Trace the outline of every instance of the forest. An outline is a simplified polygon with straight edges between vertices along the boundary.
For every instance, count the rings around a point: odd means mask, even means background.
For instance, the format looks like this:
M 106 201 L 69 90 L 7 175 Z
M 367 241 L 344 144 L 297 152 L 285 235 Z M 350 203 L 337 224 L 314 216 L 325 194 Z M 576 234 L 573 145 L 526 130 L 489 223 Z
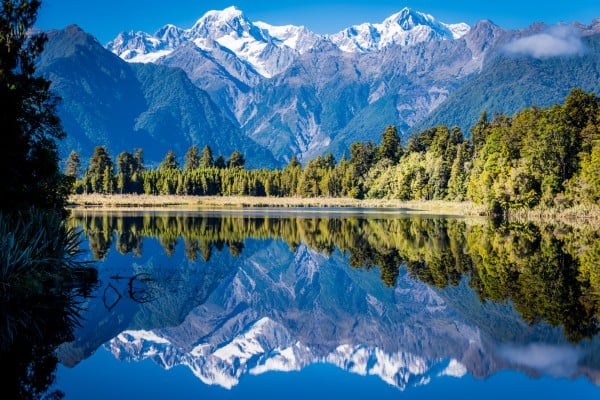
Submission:
M 142 148 L 131 152 L 123 151 L 113 160 L 105 147 L 97 146 L 85 171 L 81 171 L 80 156 L 73 150 L 67 159 L 65 173 L 76 180 L 72 189 L 77 193 L 127 193 L 201 195 L 247 195 L 251 196 L 385 198 L 404 200 L 425 200 L 472 201 L 496 212 L 539 207 L 559 209 L 576 205 L 597 204 L 600 196 L 600 97 L 574 88 L 562 103 L 548 108 L 529 107 L 511 116 L 500 114 L 489 117 L 485 111 L 466 136 L 458 127 L 438 126 L 416 133 L 403 144 L 394 125 L 388 126 L 382 134 L 380 143 L 354 142 L 338 162 L 330 152 L 310 160 L 304 166 L 294 157 L 281 169 L 245 169 L 245 156 L 236 150 L 226 159 L 221 155 L 215 157 L 210 146 L 188 148 L 181 167 L 174 152 L 169 150 L 157 168 L 145 168 Z

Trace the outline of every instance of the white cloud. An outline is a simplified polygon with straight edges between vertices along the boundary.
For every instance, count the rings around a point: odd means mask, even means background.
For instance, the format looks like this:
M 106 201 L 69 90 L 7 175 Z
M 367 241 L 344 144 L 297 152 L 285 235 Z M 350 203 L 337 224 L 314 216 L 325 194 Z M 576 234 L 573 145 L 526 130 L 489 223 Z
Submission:
M 541 373 L 557 377 L 571 377 L 577 372 L 579 361 L 581 355 L 579 350 L 573 347 L 538 343 L 523 346 L 513 345 L 506 345 L 502 346 L 498 349 L 498 353 L 506 360 L 518 365 L 531 368 Z
M 506 45 L 503 49 L 511 54 L 531 56 L 537 58 L 544 58 L 562 56 L 570 56 L 579 55 L 584 52 L 584 46 L 581 40 L 580 33 L 573 27 L 564 25 L 560 26 L 555 26 L 548 29 L 544 32 L 521 38 L 516 39 Z

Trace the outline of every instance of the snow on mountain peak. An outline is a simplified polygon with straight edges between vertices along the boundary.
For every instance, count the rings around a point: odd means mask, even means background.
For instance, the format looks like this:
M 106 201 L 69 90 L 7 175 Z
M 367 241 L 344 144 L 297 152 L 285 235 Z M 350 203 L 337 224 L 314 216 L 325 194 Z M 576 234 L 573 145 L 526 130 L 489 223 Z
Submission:
M 185 43 L 190 42 L 205 51 L 210 52 L 214 50 L 231 52 L 248 65 L 258 74 L 269 78 L 286 70 L 298 56 L 314 48 L 322 41 L 329 41 L 345 52 L 370 52 L 380 50 L 390 45 L 408 46 L 425 41 L 447 39 L 458 39 L 467 33 L 470 28 L 467 24 L 446 24 L 438 21 L 431 15 L 404 8 L 378 24 L 366 23 L 350 27 L 336 34 L 321 36 L 302 26 L 287 25 L 275 26 L 262 22 L 251 22 L 240 9 L 232 6 L 221 10 L 213 10 L 206 12 L 190 29 L 182 29 L 170 24 L 164 26 L 153 35 L 141 32 L 122 33 L 106 45 L 109 50 L 130 62 L 157 62 Z
M 414 11 L 406 7 L 397 13 L 393 14 L 389 17 L 385 19 L 381 25 L 388 27 L 394 24 L 401 26 L 403 30 L 409 30 L 419 25 L 431 25 L 436 23 L 435 19 L 432 15 Z
M 458 39 L 467 33 L 471 27 L 464 23 L 454 24 L 446 24 L 438 21 L 431 15 L 412 10 L 406 7 L 385 19 L 381 24 L 364 23 L 347 28 L 336 34 L 330 35 L 329 39 L 342 50 L 348 52 L 368 52 L 380 50 L 390 45 L 408 46 L 432 40 L 449 39 Z
M 293 337 L 289 330 L 281 324 L 266 316 L 252 323 L 235 337 L 220 343 L 201 342 L 191 350 L 186 350 L 174 344 L 170 337 L 154 331 L 124 331 L 105 345 L 117 358 L 139 360 L 150 358 L 165 368 L 171 368 L 177 365 L 186 365 L 204 384 L 217 385 L 229 389 L 237 385 L 241 377 L 246 374 L 256 375 L 272 371 L 299 371 L 309 365 L 317 363 L 326 363 L 358 375 L 367 376 L 376 376 L 385 382 L 402 390 L 409 386 L 431 379 L 443 364 L 446 368 L 436 376 L 462 377 L 467 373 L 466 367 L 457 360 L 426 359 L 418 355 L 402 351 L 388 353 L 380 348 L 362 345 L 341 344 L 324 355 Z
M 210 36 L 214 35 L 218 36 L 231 33 L 232 31 L 240 34 L 245 30 L 251 29 L 252 24 L 245 16 L 242 11 L 233 6 L 232 6 L 222 10 L 212 10 L 205 13 L 192 27 L 189 32 L 195 35 Z
M 243 18 L 244 16 L 243 12 L 235 6 L 230 6 L 222 10 L 212 10 L 205 13 L 204 17 L 215 17 L 221 20 L 229 20 L 239 18 Z
M 258 21 L 253 24 L 265 31 L 266 31 L 276 45 L 281 46 L 285 46 L 295 50 L 302 54 L 314 47 L 314 46 L 322 37 L 309 30 L 304 26 L 287 25 L 277 26 Z

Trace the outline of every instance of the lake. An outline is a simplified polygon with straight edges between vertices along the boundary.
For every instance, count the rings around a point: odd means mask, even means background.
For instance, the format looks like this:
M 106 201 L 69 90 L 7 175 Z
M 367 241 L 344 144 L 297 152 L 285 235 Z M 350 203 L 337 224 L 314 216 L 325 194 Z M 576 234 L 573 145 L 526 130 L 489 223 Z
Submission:
M 57 361 L 52 388 L 64 393 L 66 399 L 239 399 L 374 398 L 380 399 L 489 398 L 600 399 L 600 246 L 599 233 L 591 229 L 553 224 L 512 223 L 496 224 L 486 220 L 420 216 L 388 211 L 326 210 L 292 212 L 272 211 L 244 212 L 127 212 L 75 211 L 69 224 L 82 230 L 83 244 L 99 271 L 99 283 L 79 300 L 74 334 L 54 351 Z

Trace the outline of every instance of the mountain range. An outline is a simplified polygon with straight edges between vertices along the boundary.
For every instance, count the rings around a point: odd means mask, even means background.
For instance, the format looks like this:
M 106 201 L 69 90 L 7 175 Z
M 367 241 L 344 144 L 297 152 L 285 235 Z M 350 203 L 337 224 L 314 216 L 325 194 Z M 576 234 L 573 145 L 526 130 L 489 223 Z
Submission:
M 71 367 L 88 358 L 102 346 L 119 360 L 138 361 L 149 359 L 166 369 L 184 365 L 203 383 L 228 388 L 235 387 L 244 376 L 276 371 L 297 371 L 316 363 L 330 364 L 355 374 L 374 376 L 401 390 L 426 383 L 443 376 L 486 378 L 504 369 L 513 369 L 535 376 L 548 375 L 565 378 L 585 377 L 597 383 L 600 377 L 597 357 L 593 356 L 600 343 L 598 338 L 578 344 L 569 343 L 560 329 L 542 323 L 531 325 L 526 324 L 508 303 L 481 302 L 467 282 L 441 290 L 431 287 L 402 271 L 394 288 L 385 288 L 377 269 L 368 271 L 349 267 L 347 257 L 338 250 L 327 256 L 302 243 L 292 250 L 282 239 L 244 240 L 244 252 L 234 257 L 226 250 L 214 251 L 208 262 L 186 260 L 183 245 L 179 243 L 171 256 L 163 255 L 158 240 L 145 239 L 144 252 L 133 261 L 113 249 L 103 263 L 100 275 L 102 285 L 85 305 L 82 326 L 75 329 L 74 341 L 61 346 L 57 354 L 62 365 Z M 146 277 L 146 286 L 131 283 L 130 276 Z M 139 300 L 132 295 L 147 294 Z
M 537 23 L 523 30 L 505 30 L 486 20 L 472 25 L 440 22 L 430 15 L 406 8 L 378 23 L 363 23 L 330 35 L 319 35 L 302 26 L 277 26 L 249 20 L 240 9 L 233 7 L 205 13 L 190 29 L 166 25 L 153 34 L 142 32 L 122 32 L 104 46 L 75 26 L 50 32 L 48 44 L 39 61 L 39 71 L 52 80 L 55 92 L 64 99 L 60 111 L 69 139 L 63 145 L 63 154 L 73 148 L 88 156 L 95 144 L 107 144 L 112 153 L 142 147 L 149 161 L 156 162 L 171 148 L 181 157 L 188 146 L 210 144 L 214 152 L 227 156 L 234 149 L 243 151 L 252 166 L 284 165 L 294 154 L 303 162 L 328 150 L 339 158 L 353 141 L 378 140 L 386 125 L 395 125 L 405 140 L 413 131 L 437 124 L 459 125 L 466 131 L 482 111 L 512 113 L 527 105 L 547 106 L 561 101 L 572 87 L 598 92 L 600 71 L 598 51 L 600 20 L 588 24 L 574 23 L 551 26 Z

